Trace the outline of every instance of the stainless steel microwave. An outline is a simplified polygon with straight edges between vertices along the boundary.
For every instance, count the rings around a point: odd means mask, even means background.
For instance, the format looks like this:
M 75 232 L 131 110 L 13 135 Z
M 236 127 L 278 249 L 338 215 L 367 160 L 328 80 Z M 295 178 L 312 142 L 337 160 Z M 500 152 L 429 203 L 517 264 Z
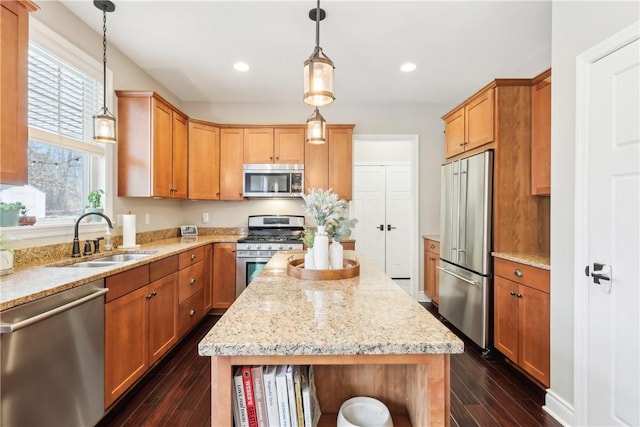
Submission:
M 243 197 L 271 197 L 275 198 L 298 197 L 302 197 L 304 189 L 304 164 L 243 164 Z

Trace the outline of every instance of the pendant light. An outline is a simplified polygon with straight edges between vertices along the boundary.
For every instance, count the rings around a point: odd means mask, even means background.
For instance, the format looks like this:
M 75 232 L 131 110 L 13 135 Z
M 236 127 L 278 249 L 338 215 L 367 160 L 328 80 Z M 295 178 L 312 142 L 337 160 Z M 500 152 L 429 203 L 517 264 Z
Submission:
M 116 120 L 112 113 L 110 113 L 106 105 L 106 67 L 107 61 L 106 50 L 107 46 L 106 33 L 106 13 L 115 11 L 115 4 L 108 0 L 94 0 L 94 6 L 103 12 L 103 106 L 101 110 L 93 116 L 94 124 L 94 141 L 101 143 L 116 143 Z
M 334 93 L 334 64 L 323 52 L 319 44 L 319 22 L 325 18 L 326 14 L 324 10 L 320 8 L 320 0 L 317 0 L 317 8 L 309 10 L 309 18 L 316 22 L 316 45 L 314 50 L 310 57 L 304 63 L 304 92 L 303 99 L 304 103 L 317 107 L 327 105 L 333 102 L 335 98 Z
M 317 106 L 312 114 L 307 120 L 307 135 L 306 142 L 313 144 L 324 144 L 326 141 L 326 122 L 320 113 Z

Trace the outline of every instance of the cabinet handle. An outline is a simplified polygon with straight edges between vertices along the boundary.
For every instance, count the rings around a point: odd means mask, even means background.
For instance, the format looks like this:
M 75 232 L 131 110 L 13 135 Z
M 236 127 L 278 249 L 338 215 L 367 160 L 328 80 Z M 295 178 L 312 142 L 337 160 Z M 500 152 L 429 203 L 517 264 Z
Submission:
M 510 295 L 513 296 L 517 295 L 516 294 L 514 291 L 510 291 Z
M 464 143 L 460 143 L 459 146 L 462 147 L 464 146 Z
M 192 285 L 196 283 L 196 279 L 195 278 L 191 278 L 190 280 L 190 284 Z
M 435 249 L 435 245 L 433 244 L 431 244 L 430 247 L 430 249 Z
M 190 313 L 191 318 L 192 317 L 194 316 L 196 312 L 195 309 L 191 309 L 189 315 Z
M 194 254 L 191 255 L 191 260 L 195 260 L 196 259 L 196 255 Z
M 514 274 L 517 277 L 523 277 L 523 272 L 519 269 L 515 269 Z
M 516 297 L 518 298 L 522 298 L 523 297 L 521 293 L 516 293 Z

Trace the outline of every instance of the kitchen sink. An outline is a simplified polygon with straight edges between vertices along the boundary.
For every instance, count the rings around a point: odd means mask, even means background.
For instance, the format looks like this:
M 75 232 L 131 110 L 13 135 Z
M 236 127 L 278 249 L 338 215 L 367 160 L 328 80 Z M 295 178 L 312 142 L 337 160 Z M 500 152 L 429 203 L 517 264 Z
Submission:
M 114 266 L 131 261 L 143 259 L 150 256 L 153 252 L 148 252 L 146 253 L 126 253 L 110 255 L 97 258 L 90 260 L 71 263 L 58 264 L 56 267 L 76 268 L 94 268 Z

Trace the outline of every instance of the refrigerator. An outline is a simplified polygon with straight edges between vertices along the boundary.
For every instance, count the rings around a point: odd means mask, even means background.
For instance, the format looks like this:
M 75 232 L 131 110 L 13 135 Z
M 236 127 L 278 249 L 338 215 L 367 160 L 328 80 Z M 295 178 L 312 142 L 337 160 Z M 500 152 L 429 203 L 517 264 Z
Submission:
M 482 153 L 448 163 L 442 166 L 441 177 L 442 190 L 441 197 L 441 232 L 439 272 L 439 314 L 483 349 L 488 350 L 492 344 L 491 339 L 491 297 L 492 275 L 491 267 L 492 233 L 492 199 L 493 149 Z

